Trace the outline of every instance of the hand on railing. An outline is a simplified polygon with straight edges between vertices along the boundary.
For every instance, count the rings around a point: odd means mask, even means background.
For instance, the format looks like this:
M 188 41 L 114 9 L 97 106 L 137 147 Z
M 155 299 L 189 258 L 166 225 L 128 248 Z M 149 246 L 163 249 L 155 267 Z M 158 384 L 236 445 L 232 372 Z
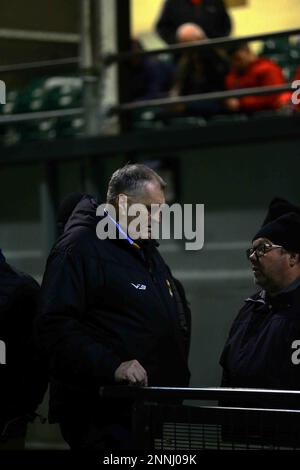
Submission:
M 116 382 L 128 382 L 129 385 L 142 386 L 148 386 L 148 379 L 146 371 L 137 360 L 130 360 L 132 361 L 123 362 L 116 370 L 114 375 Z

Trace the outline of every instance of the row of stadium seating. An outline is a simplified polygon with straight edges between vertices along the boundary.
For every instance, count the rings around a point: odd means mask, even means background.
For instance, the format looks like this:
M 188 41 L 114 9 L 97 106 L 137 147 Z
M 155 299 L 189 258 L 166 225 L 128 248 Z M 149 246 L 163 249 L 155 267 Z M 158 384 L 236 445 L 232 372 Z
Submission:
M 59 77 L 47 77 L 38 79 L 31 81 L 25 89 L 7 92 L 6 104 L 0 107 L 0 115 L 5 116 L 26 113 L 59 110 L 65 110 L 82 107 L 83 83 L 81 78 L 74 76 L 63 76 Z M 16 124 L 8 124 L 0 128 L 2 139 L 6 145 L 13 144 L 23 141 L 32 140 L 51 139 L 82 134 L 84 126 L 84 121 L 82 117 L 67 117 L 63 118 L 51 118 L 24 122 Z
M 283 69 L 285 76 L 287 80 L 291 80 L 294 76 L 296 70 L 300 63 L 300 42 L 293 42 L 288 38 L 280 38 L 276 39 L 271 39 L 266 41 L 263 46 L 260 53 L 261 56 L 267 57 L 280 65 Z
M 75 77 L 51 77 L 47 78 L 32 80 L 27 87 L 21 90 L 8 92 L 6 104 L 0 108 L 0 112 L 5 115 L 10 114 L 34 112 L 48 110 L 74 108 L 81 105 L 82 97 L 82 79 Z

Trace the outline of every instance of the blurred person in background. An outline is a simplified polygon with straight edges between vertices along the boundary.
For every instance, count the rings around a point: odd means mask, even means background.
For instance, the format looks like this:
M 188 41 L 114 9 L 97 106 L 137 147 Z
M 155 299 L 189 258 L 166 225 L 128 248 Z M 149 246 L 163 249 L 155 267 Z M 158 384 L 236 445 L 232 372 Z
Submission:
M 48 376 L 44 361 L 39 356 L 33 340 L 33 325 L 38 309 L 39 284 L 28 275 L 18 271 L 9 265 L 0 250 L 0 335 L 1 345 L 5 344 L 6 354 L 5 364 L 0 364 L 0 450 L 24 450 L 28 423 L 33 421 L 37 415 L 35 413 L 38 406 L 42 401 L 47 387 Z
M 228 62 L 220 49 L 205 49 L 207 48 L 184 52 L 177 61 L 173 84 L 169 94 L 170 98 L 225 90 L 225 77 L 228 71 Z M 223 112 L 223 102 L 215 101 L 207 101 L 175 105 L 174 110 L 175 112 L 187 115 L 199 115 L 207 117 Z M 178 28 L 177 35 L 178 43 L 183 44 L 189 42 L 200 41 L 208 39 L 203 29 L 194 24 L 184 24 Z
M 267 58 L 257 56 L 251 49 L 247 43 L 239 43 L 232 46 L 229 50 L 231 69 L 226 78 L 226 86 L 227 90 L 233 90 L 247 88 L 282 85 L 286 84 L 282 68 L 271 60 Z M 239 98 L 230 98 L 225 101 L 225 106 L 228 111 L 233 112 L 242 112 L 251 113 L 266 110 L 276 110 L 289 104 L 291 97 L 291 92 L 283 92 L 274 94 L 259 96 L 247 96 Z
M 148 57 L 138 56 L 134 56 L 128 64 L 129 78 L 128 85 L 129 101 L 144 100 L 149 100 L 166 96 L 167 93 L 170 88 L 174 71 L 174 65 L 170 62 L 164 61 L 152 56 Z M 131 42 L 132 46 L 132 52 L 139 52 L 143 51 L 142 43 L 134 38 Z
M 164 41 L 169 44 L 173 44 L 177 42 L 178 28 L 186 23 L 192 23 L 198 26 L 204 31 L 207 38 L 213 38 L 227 36 L 231 33 L 231 20 L 223 1 L 224 0 L 166 0 L 163 6 L 161 14 L 157 22 L 156 27 L 157 32 Z

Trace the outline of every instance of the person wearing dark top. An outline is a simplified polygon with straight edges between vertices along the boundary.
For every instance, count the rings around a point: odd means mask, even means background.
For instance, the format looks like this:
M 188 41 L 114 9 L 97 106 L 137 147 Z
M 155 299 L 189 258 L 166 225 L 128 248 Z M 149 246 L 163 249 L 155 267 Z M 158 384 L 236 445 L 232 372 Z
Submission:
M 129 80 L 128 81 L 128 89 L 129 101 L 145 100 L 149 100 L 164 97 L 170 88 L 174 71 L 174 65 L 170 62 L 161 60 L 156 57 L 144 57 L 134 56 L 128 63 Z M 132 52 L 139 52 L 144 50 L 141 44 L 138 40 L 131 40 Z
M 228 71 L 228 62 L 220 50 L 214 49 L 200 49 L 200 50 L 184 52 L 178 59 L 172 87 L 170 91 L 170 97 L 186 96 L 225 90 L 225 77 Z M 220 113 L 224 110 L 223 103 L 215 100 L 176 105 L 175 112 L 186 115 L 199 115 L 207 117 Z M 179 27 L 178 34 L 178 42 L 182 43 L 205 40 L 206 38 L 205 32 L 198 25 L 189 24 L 185 24 Z
M 38 352 L 34 343 L 33 326 L 34 320 L 37 314 L 38 306 L 39 285 L 33 278 L 28 275 L 18 271 L 8 264 L 4 256 L 0 250 L 0 335 L 1 345 L 5 345 L 6 358 L 4 364 L 0 363 L 0 450 L 15 450 L 24 448 L 28 423 L 35 419 L 37 406 L 42 402 L 47 386 L 47 370 L 44 362 Z
M 86 195 L 75 206 L 62 234 L 55 244 L 49 256 L 43 281 L 40 314 L 35 326 L 40 348 L 48 357 L 51 380 L 49 421 L 60 423 L 63 436 L 72 449 L 86 449 L 95 450 L 132 448 L 131 419 L 131 401 L 99 398 L 99 386 L 119 384 L 142 386 L 188 386 L 190 376 L 188 361 L 191 321 L 189 308 L 182 285 L 176 280 L 158 252 L 156 240 L 133 240 L 123 231 L 122 237 L 99 239 L 95 231 L 100 219 L 96 215 L 98 204 L 94 197 Z M 138 202 L 147 205 L 164 203 L 164 182 L 154 171 L 143 165 L 127 165 L 114 173 L 109 183 L 107 203 L 119 207 L 120 202 L 126 195 L 132 204 Z M 112 219 L 112 224 L 118 226 L 117 220 Z
M 166 0 L 163 6 L 162 11 L 156 25 L 156 30 L 161 38 L 168 44 L 175 44 L 177 41 L 177 31 L 179 27 L 185 23 L 194 23 L 202 28 L 208 38 L 213 38 L 227 36 L 231 33 L 231 20 L 224 4 L 223 0 Z
M 300 390 L 300 366 L 295 364 L 292 359 L 294 341 L 300 340 L 300 208 L 283 199 L 275 198 L 270 205 L 268 214 L 261 228 L 253 238 L 252 245 L 247 254 L 254 275 L 255 283 L 259 286 L 260 290 L 246 299 L 232 326 L 220 360 L 223 371 L 222 386 L 229 387 Z M 279 404 L 257 402 L 245 405 L 269 408 Z M 282 405 L 288 407 L 288 402 Z

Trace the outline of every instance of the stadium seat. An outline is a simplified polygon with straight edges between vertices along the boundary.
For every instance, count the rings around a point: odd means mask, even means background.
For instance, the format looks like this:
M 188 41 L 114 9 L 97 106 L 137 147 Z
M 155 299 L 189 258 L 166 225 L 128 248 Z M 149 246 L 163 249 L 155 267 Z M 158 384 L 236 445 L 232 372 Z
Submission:
M 71 108 L 78 107 L 82 106 L 83 84 L 81 79 L 77 77 L 54 77 L 48 79 L 45 83 L 44 87 L 47 97 L 46 103 L 49 110 L 58 109 L 66 109 Z
M 6 104 L 0 106 L 0 113 L 3 115 L 12 114 L 16 112 L 16 105 L 18 97 L 19 92 L 15 90 L 16 91 L 9 91 L 6 96 Z
M 34 80 L 26 87 L 22 90 L 20 90 L 17 97 L 15 109 L 14 113 L 25 113 L 42 111 L 46 109 L 46 94 L 43 85 L 43 80 Z
M 290 45 L 289 38 L 285 37 L 284 38 L 270 39 L 265 42 L 262 51 L 261 55 L 268 56 L 272 55 L 273 54 L 287 54 L 289 53 Z
M 65 118 L 61 118 L 57 120 L 55 128 L 57 138 L 58 137 L 66 137 L 73 136 L 71 137 L 82 135 L 84 131 L 85 125 L 85 121 L 83 117 L 77 116 L 79 117 Z

